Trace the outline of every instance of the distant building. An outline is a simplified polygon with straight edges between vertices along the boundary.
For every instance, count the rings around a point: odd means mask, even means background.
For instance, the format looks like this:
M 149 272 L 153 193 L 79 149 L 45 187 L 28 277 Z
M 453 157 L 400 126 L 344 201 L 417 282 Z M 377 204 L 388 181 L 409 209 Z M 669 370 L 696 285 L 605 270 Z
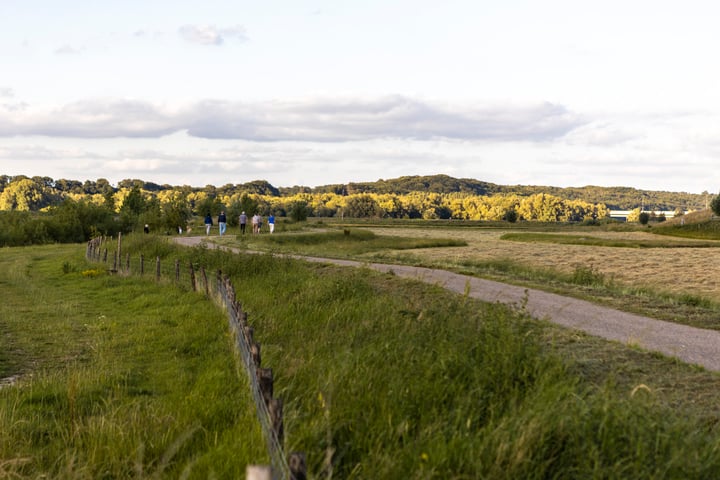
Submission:
M 609 216 L 613 219 L 621 221 L 627 221 L 628 216 L 633 213 L 634 210 L 610 210 Z M 653 211 L 643 210 L 643 212 L 651 214 L 651 216 L 658 217 L 664 214 L 665 218 L 668 219 L 675 217 L 675 211 Z

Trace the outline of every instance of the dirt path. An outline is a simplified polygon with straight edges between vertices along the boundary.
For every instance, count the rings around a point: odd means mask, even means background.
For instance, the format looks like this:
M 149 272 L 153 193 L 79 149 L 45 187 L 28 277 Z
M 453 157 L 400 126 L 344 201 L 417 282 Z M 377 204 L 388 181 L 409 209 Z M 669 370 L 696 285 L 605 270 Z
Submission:
M 469 296 L 485 301 L 519 305 L 525 304 L 526 311 L 535 318 L 548 320 L 557 324 L 582 331 L 586 333 L 675 357 L 685 362 L 700 365 L 712 371 L 720 371 L 720 332 L 691 327 L 632 314 L 593 304 L 589 302 L 559 295 L 454 273 L 442 270 L 400 265 L 393 265 L 323 258 L 295 256 L 306 261 L 326 263 L 355 267 L 363 266 L 382 272 L 392 272 L 400 277 L 411 278 L 442 286 L 450 291 L 462 294 L 469 290 Z M 174 237 L 178 243 L 189 246 L 197 245 L 204 241 L 204 237 Z M 211 249 L 215 245 L 209 242 Z

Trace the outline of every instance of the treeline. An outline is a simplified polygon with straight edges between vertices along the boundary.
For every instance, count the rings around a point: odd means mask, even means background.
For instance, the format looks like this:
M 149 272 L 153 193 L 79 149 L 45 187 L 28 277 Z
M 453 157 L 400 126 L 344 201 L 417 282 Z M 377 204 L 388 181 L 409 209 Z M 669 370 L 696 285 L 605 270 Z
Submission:
M 506 186 L 470 179 L 459 179 L 444 175 L 422 176 L 408 176 L 373 182 L 326 185 L 312 188 L 303 186 L 276 187 L 264 180 L 257 180 L 240 184 L 228 184 L 218 187 L 211 185 L 200 187 L 161 185 L 136 179 L 121 180 L 115 188 L 105 179 L 79 181 L 63 179 L 54 180 L 49 177 L 33 177 L 0 175 L 0 210 L 38 210 L 58 203 L 68 197 L 76 199 L 91 196 L 116 196 L 137 186 L 144 191 L 158 194 L 162 192 L 178 192 L 186 196 L 203 193 L 211 197 L 231 197 L 243 194 L 273 197 L 291 197 L 300 194 L 332 194 L 347 196 L 360 194 L 395 195 L 401 196 L 416 192 L 433 193 L 445 195 L 462 194 L 473 196 L 515 195 L 525 197 L 541 194 L 548 194 L 566 200 L 578 200 L 593 204 L 604 204 L 609 210 L 632 210 L 636 208 L 661 211 L 684 210 L 700 210 L 708 207 L 715 195 L 706 192 L 695 194 L 683 192 L 649 191 L 626 187 L 606 187 L 592 186 L 563 188 L 548 186 Z
M 548 191 L 533 190 L 540 187 L 501 187 L 492 184 L 440 175 L 429 177 L 403 177 L 394 180 L 310 188 L 305 187 L 277 188 L 265 181 L 198 187 L 161 185 L 136 179 L 123 180 L 113 187 L 106 179 L 78 181 L 45 177 L 3 176 L 0 183 L 0 246 L 34 243 L 86 241 L 96 235 L 108 235 L 140 229 L 147 223 L 153 231 L 171 233 L 187 227 L 195 217 L 216 216 L 224 209 L 231 225 L 236 224 L 241 211 L 302 220 L 309 217 L 444 219 L 567 222 L 595 221 L 609 216 L 609 205 L 604 201 L 593 202 L 581 197 L 581 192 L 595 193 L 588 198 L 599 198 L 601 190 L 544 188 Z M 681 207 L 668 203 L 656 204 L 640 199 L 646 208 L 666 209 L 692 209 L 700 199 L 678 196 L 689 202 Z M 523 189 L 524 194 L 512 192 L 512 188 Z
M 449 194 L 454 193 L 464 193 L 482 196 L 507 195 L 529 196 L 540 194 L 548 194 L 569 200 L 582 200 L 589 203 L 603 203 L 611 210 L 631 210 L 638 208 L 661 211 L 688 210 L 699 210 L 707 207 L 708 203 L 715 196 L 705 192 L 698 194 L 678 192 L 639 190 L 631 187 L 607 187 L 591 186 L 562 188 L 549 186 L 501 185 L 466 178 L 460 179 L 444 175 L 434 175 L 432 176 L 407 176 L 394 179 L 363 183 L 350 183 L 346 185 L 329 185 L 308 189 L 308 192 L 349 194 L 362 193 L 391 194 L 389 193 L 404 194 L 420 191 Z

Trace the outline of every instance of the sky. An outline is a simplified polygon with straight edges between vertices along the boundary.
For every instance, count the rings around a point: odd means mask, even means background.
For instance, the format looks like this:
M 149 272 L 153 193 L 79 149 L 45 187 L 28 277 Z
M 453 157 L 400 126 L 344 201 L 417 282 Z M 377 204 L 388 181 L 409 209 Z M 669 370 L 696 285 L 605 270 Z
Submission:
M 695 0 L 442 0 L 251 0 L 218 1 L 150 0 L 0 0 L 0 174 L 37 176 L 84 181 L 136 179 L 167 185 L 218 186 L 265 180 L 278 187 L 376 181 L 410 175 L 443 174 L 506 185 L 609 186 L 696 193 L 718 191 L 720 183 L 720 63 L 718 59 L 720 2 Z

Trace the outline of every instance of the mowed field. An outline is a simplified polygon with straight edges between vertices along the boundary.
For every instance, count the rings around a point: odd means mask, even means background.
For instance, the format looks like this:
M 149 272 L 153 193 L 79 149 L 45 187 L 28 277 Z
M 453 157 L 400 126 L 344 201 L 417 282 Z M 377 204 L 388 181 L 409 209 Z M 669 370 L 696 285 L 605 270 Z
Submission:
M 616 240 L 624 240 L 676 242 L 684 246 L 676 248 L 640 248 L 568 245 L 540 242 L 526 242 L 502 240 L 501 235 L 519 230 L 513 229 L 460 228 L 402 228 L 389 227 L 370 229 L 379 235 L 415 236 L 425 238 L 441 237 L 464 240 L 468 246 L 407 250 L 385 254 L 383 258 L 401 257 L 410 254 L 422 261 L 440 267 L 452 267 L 469 261 L 508 260 L 535 268 L 548 268 L 570 273 L 579 266 L 591 266 L 608 278 L 624 284 L 650 287 L 654 290 L 697 295 L 720 302 L 720 241 L 717 248 L 694 248 L 686 246 L 693 240 L 668 237 L 640 231 L 620 232 L 594 230 L 586 228 L 553 233 L 559 235 L 578 235 Z

